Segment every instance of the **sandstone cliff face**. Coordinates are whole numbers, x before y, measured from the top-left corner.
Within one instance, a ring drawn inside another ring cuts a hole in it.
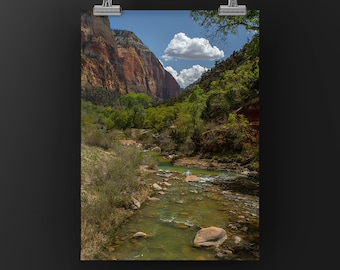
[[[142,42],[133,32],[124,30],[111,30],[108,18],[99,16],[93,16],[91,12],[86,12],[81,14],[81,85],[83,89],[86,85],[99,86],[123,94],[135,92],[148,94],[155,101],[161,101],[169,98],[178,96],[180,92],[180,87],[171,74],[166,71],[156,57]]]

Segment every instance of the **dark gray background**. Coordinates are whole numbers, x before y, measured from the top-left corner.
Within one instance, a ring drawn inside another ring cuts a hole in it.
[[[0,236],[0,269],[59,269],[119,269],[129,267],[160,267],[171,270],[175,266],[244,269],[330,269],[337,263],[339,235],[338,202],[338,190],[335,186],[339,180],[339,137],[338,84],[339,72],[338,11],[334,5],[336,0],[325,3],[314,0],[289,1],[239,0],[239,4],[246,4],[249,9],[261,9],[261,62],[260,77],[261,131],[260,138],[261,160],[261,193],[260,197],[261,257],[260,262],[135,262],[79,262],[80,236],[80,205],[79,198],[80,176],[80,59],[79,55],[80,33],[80,10],[92,8],[94,4],[101,4],[101,0],[59,1],[32,0],[19,2],[9,1],[1,4],[0,29],[0,109],[1,138],[0,143],[1,171],[0,204],[1,221]],[[181,0],[159,1],[122,0],[117,2],[125,9],[216,9],[227,1],[208,0],[186,1]]]

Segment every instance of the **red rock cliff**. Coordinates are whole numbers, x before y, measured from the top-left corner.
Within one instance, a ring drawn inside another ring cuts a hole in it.
[[[121,94],[135,92],[148,94],[155,101],[159,101],[178,96],[180,92],[181,88],[169,72],[165,70],[157,58],[142,42],[133,32],[124,30],[111,30],[108,18],[99,16],[93,16],[91,12],[85,12],[81,14],[81,85],[82,89],[85,85],[100,86],[113,91],[117,91]]]

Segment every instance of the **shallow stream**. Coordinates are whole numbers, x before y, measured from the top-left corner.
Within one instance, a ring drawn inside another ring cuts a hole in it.
[[[258,196],[238,193],[231,190],[224,190],[218,185],[212,183],[217,178],[227,181],[233,181],[237,175],[233,173],[189,170],[182,168],[173,168],[166,162],[159,162],[158,183],[165,180],[169,185],[163,188],[164,194],[155,194],[159,201],[146,201],[142,206],[121,228],[117,233],[109,249],[111,259],[120,260],[219,260],[214,249],[210,248],[198,248],[193,246],[194,237],[200,228],[214,226],[226,229],[229,241],[235,241],[232,239],[245,239],[241,241],[257,241],[258,235]],[[199,182],[183,182],[183,174],[190,173],[199,176]],[[137,232],[144,232],[148,236],[139,238],[131,237]],[[252,259],[252,257],[241,255],[241,259]]]

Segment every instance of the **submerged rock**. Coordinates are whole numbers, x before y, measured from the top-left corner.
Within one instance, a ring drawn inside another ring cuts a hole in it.
[[[190,228],[190,226],[186,224],[182,223],[174,223],[174,227],[176,228],[185,229]]]
[[[156,197],[148,197],[148,200],[151,201],[160,201],[160,199]]]

